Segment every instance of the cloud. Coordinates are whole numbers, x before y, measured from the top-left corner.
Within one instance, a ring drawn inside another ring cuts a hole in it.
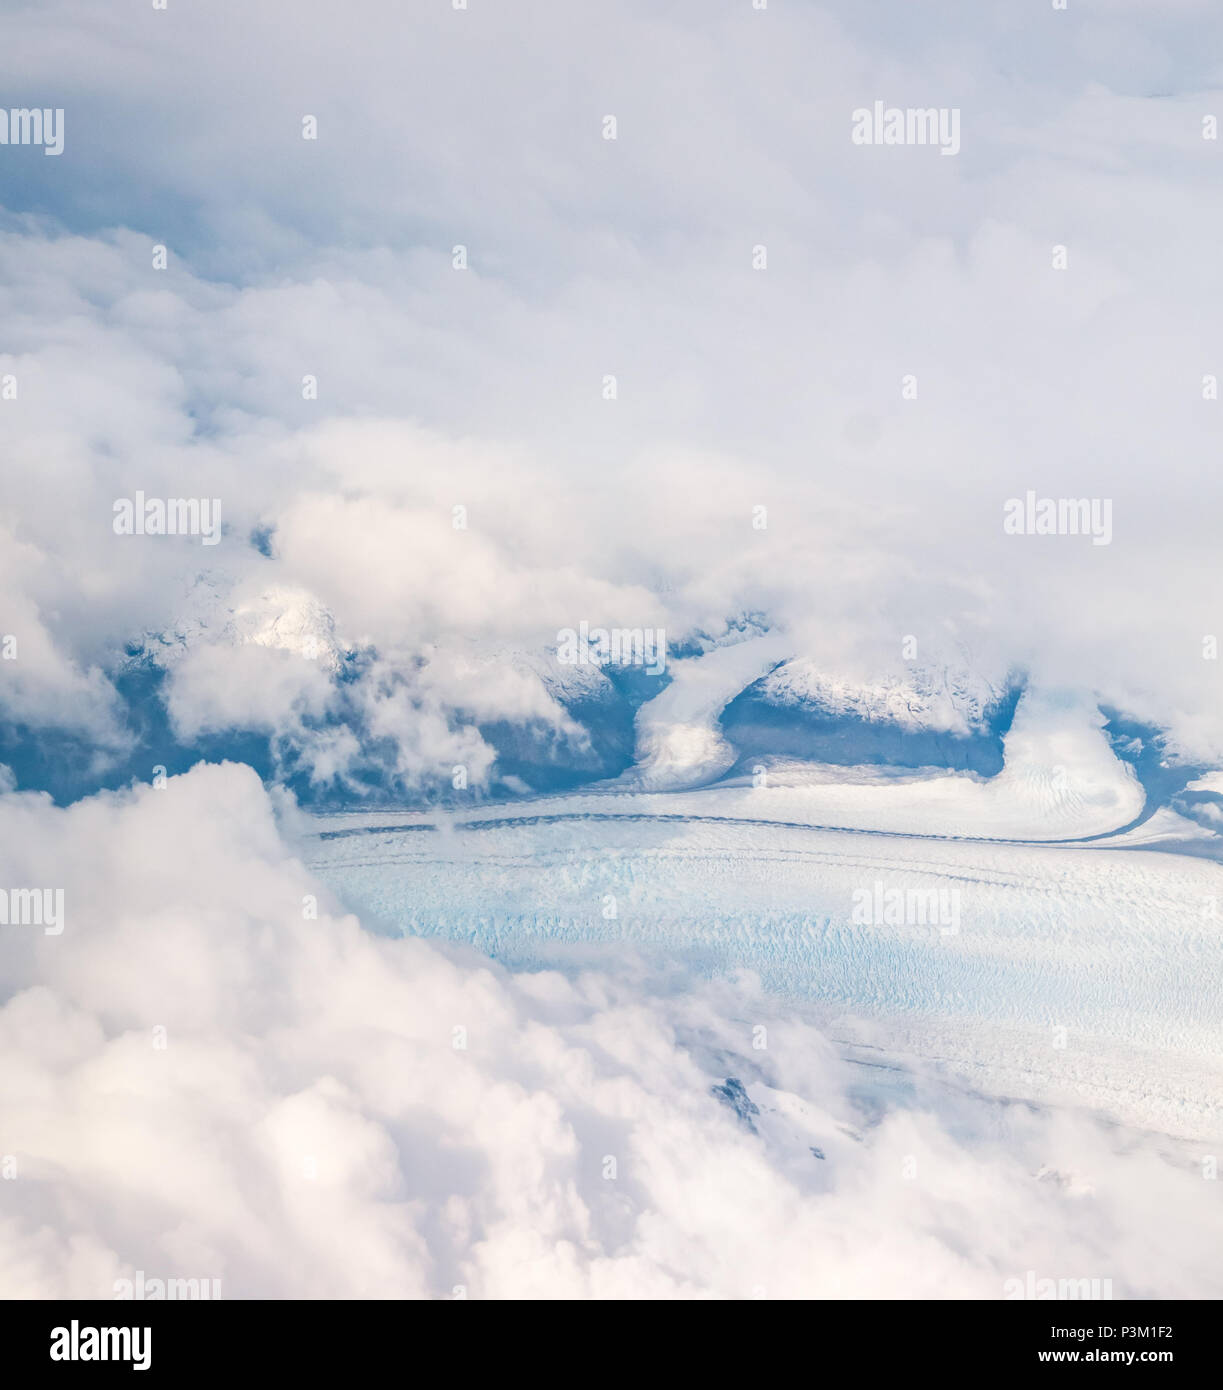
[[[54,216],[10,220],[0,250],[8,356],[21,393],[0,412],[0,435],[15,464],[7,519],[31,563],[7,582],[42,614],[61,666],[110,672],[125,642],[182,623],[201,570],[239,605],[253,588],[306,592],[354,644],[372,646],[403,672],[442,636],[536,649],[577,618],[663,626],[679,641],[753,613],[794,636],[794,654],[862,679],[902,673],[901,639],[914,634],[923,654],[962,646],[991,679],[1025,666],[1168,726],[1185,756],[1223,759],[1212,666],[1201,655],[1219,604],[1212,525],[1214,328],[1209,313],[1219,207],[1201,125],[1214,89],[1195,87],[1186,12],[1156,30],[1132,12],[1078,30],[1017,43],[990,8],[969,22],[958,63],[924,24],[866,33],[815,9],[711,19],[692,9],[662,21],[629,4],[610,8],[601,45],[582,42],[562,8],[540,4],[538,63],[574,74],[559,90],[494,61],[493,35],[521,43],[525,20],[454,12],[385,19],[383,39],[413,30],[420,82],[388,79],[388,48],[367,45],[368,79],[354,98],[331,71],[332,16],[301,25],[242,15],[251,55],[295,32],[291,59],[239,109],[223,99],[239,79],[233,47],[181,15],[156,63],[115,26],[91,19],[79,65],[55,47],[55,76],[82,143],[34,174]],[[890,99],[962,104],[966,150],[954,160],[851,144],[848,112],[886,90]],[[106,524],[115,499],[135,493],[221,497],[228,534],[214,550],[185,539],[116,537]],[[1027,492],[1111,500],[1113,543],[1003,534],[1004,503]],[[163,214],[135,197],[129,106],[159,127],[178,155],[143,160]],[[1016,70],[1012,86],[986,81],[965,55],[1002,49]],[[250,222],[235,234],[232,193],[259,171]],[[461,73],[482,100],[459,102],[438,75]],[[320,111],[321,140],[300,140],[300,106]],[[598,125],[606,106],[620,110],[620,138],[604,142]],[[67,565],[80,581],[71,605],[50,574]],[[441,126],[455,157],[438,161],[427,134]],[[270,557],[246,543],[258,527],[274,536]],[[118,71],[130,79],[120,113],[109,87]],[[165,230],[189,203],[196,232]],[[37,82],[46,27],[29,34]],[[49,723],[85,716],[47,702]],[[456,242],[471,253],[467,272],[451,268]],[[614,63],[620,52],[635,54],[631,81]],[[1143,69],[1163,95],[1132,90]],[[1095,81],[1065,59],[1087,52]],[[768,270],[751,269],[755,246],[768,247]]]

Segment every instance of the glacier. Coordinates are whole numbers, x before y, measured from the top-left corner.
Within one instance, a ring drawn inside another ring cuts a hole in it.
[[[1223,1080],[1223,946],[1216,910],[1223,880],[1214,832],[1148,796],[1132,765],[1118,756],[1090,697],[1026,688],[1005,738],[1005,766],[991,779],[969,771],[840,766],[781,759],[746,770],[733,764],[716,720],[725,695],[777,651],[749,641],[721,656],[700,681],[683,673],[637,716],[639,762],[630,774],[568,794],[462,806],[332,813],[313,818],[309,866],[376,929],[465,942],[512,968],[583,968],[633,953],[691,979],[751,972],[774,994],[825,1028],[853,1055],[915,1058],[984,1093],[1036,1103],[1085,1107],[1117,1122],[1195,1142],[1219,1136]],[[958,926],[854,922],[854,895],[877,886],[956,891]]]

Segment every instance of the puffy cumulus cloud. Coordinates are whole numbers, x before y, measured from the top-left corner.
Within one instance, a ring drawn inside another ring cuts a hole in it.
[[[464,641],[403,643],[381,651],[347,642],[338,635],[332,613],[305,589],[272,587],[244,599],[238,589],[222,600],[210,586],[202,586],[196,621],[147,644],[144,652],[166,672],[164,699],[171,730],[181,745],[191,746],[204,736],[252,730],[267,737],[277,776],[306,772],[311,785],[360,796],[370,789],[362,776],[375,776],[383,792],[408,793],[450,781],[461,765],[466,787],[487,786],[498,754],[477,727],[505,723],[524,726],[578,756],[590,751],[590,733],[567,713],[558,696],[605,698],[606,678],[590,668],[567,672],[550,654]]]
[[[41,603],[74,600],[67,577],[48,573],[48,561],[35,547],[18,541],[12,534],[0,526],[0,591],[3,595],[4,616],[0,621],[0,661],[4,675],[0,698],[0,717],[37,727],[51,725],[77,729],[103,750],[124,744],[118,698],[102,669],[96,665],[84,668],[55,636],[55,615],[44,610]]]
[[[1217,1294],[1223,1217],[1193,1154],[1069,1115],[991,1102],[915,1073],[854,1066],[806,1022],[782,1016],[745,981],[684,991],[642,966],[515,974],[452,947],[373,935],[329,897],[294,852],[298,813],[282,794],[269,795],[247,767],[205,764],[159,788],[99,796],[59,809],[32,792],[0,795],[6,882],[64,888],[64,932],[0,927],[0,1294],[110,1297],[118,1278],[220,1278],[224,1295],[451,1297],[460,1285],[473,1297],[1002,1297],[1008,1278],[1110,1278],[1114,1296]]]
[[[294,499],[277,522],[275,545],[281,566],[321,595],[365,641],[435,640],[449,631],[476,638],[555,643],[556,624],[548,620],[567,613],[592,614],[603,620],[655,619],[663,613],[662,603],[626,578],[619,586],[574,565],[549,566],[544,545],[530,549],[513,526],[513,516],[491,519],[512,492],[528,491],[528,505],[545,506],[548,497],[537,472],[526,471],[497,480],[486,475],[469,478],[468,489],[477,496],[464,503],[451,478],[449,500],[422,499],[396,506],[387,492],[374,489],[362,497],[337,492]],[[392,431],[401,449],[401,467],[416,465],[416,438],[413,430]],[[337,442],[345,450],[359,450],[365,445],[365,430],[353,429]],[[563,525],[578,509],[573,499],[558,502],[554,520]]]
[[[327,611],[342,642],[375,650],[403,683],[438,644],[484,642],[534,653],[575,621],[661,626],[678,642],[754,614],[837,679],[876,679],[901,672],[901,638],[915,635],[922,658],[957,651],[997,682],[1013,667],[1092,693],[1170,731],[1182,756],[1223,762],[1215,672],[1201,645],[1218,627],[1216,408],[1202,382],[1220,374],[1214,319],[1223,206],[1202,118],[1218,111],[1218,76],[1204,56],[1222,20],[1208,4],[1091,7],[1018,25],[1011,6],[850,8],[649,6],[626,0],[580,15],[558,0],[461,12],[377,4],[366,28],[339,11],[221,0],[207,13],[112,15],[60,0],[12,17],[21,87],[66,108],[65,154],[11,162],[10,200],[38,217],[6,216],[0,242],[1,372],[19,380],[19,399],[0,402],[0,443],[13,466],[0,517],[31,559],[5,582],[22,623],[42,622],[60,693],[44,700],[1,686],[0,697],[50,724],[95,721],[125,642],[182,625],[201,571],[239,608],[257,591],[302,592]],[[243,657],[233,693],[217,689],[216,662],[200,656],[175,672],[171,697],[183,731],[246,718],[305,749],[322,696],[312,674]],[[221,497],[227,530],[221,545],[113,536],[109,508],[136,492]],[[961,109],[961,153],[853,145],[851,111],[874,102]],[[1003,503],[1027,494],[1109,499],[1113,541],[1003,534]],[[548,692],[455,677],[437,694],[449,741],[467,711],[565,725]],[[319,140],[300,139],[305,113],[318,116]],[[617,114],[617,140],[601,139],[604,114]]]
[[[203,644],[192,648],[176,665],[167,703],[171,718],[179,736],[189,741],[204,732],[219,732],[235,728],[277,731],[292,723],[300,730],[303,715],[312,713],[321,718],[326,711],[332,688],[324,671],[286,651],[253,643],[244,645]]]

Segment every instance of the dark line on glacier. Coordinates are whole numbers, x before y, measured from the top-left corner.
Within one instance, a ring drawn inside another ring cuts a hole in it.
[[[1102,841],[1124,833],[1146,818],[1142,817],[1118,829],[1086,836],[1049,840],[1032,840],[992,837],[947,835],[934,833],[828,825],[755,818],[667,813],[627,812],[621,813],[569,812],[529,816],[509,815],[450,822],[445,828],[468,831],[557,824],[568,822],[607,822],[715,824],[934,841],[967,844],[998,844],[1035,848],[1068,846]],[[415,832],[439,832],[439,826],[429,823],[406,825],[383,825],[340,829],[318,832],[320,841],[361,836]],[[1118,845],[1112,848],[1134,850],[1171,850],[1178,853],[1195,853],[1188,842],[1176,842],[1175,847],[1168,845]],[[1214,858],[1216,854],[1196,850],[1205,857]]]

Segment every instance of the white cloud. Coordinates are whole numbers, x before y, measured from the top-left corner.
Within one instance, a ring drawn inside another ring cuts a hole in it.
[[[1218,372],[1210,314],[1219,205],[1200,117],[1214,108],[1197,35],[1208,6],[1146,16],[1131,7],[1017,35],[992,5],[970,15],[920,21],[896,6],[881,27],[809,6],[713,17],[696,5],[660,17],[627,2],[579,20],[561,4],[537,3],[525,14],[383,11],[375,44],[354,36],[345,17],[220,5],[245,36],[239,55],[219,17],[183,14],[154,57],[129,30],[66,3],[19,29],[28,78],[64,93],[70,145],[62,161],[38,161],[39,194],[82,236],[45,240],[46,223],[11,222],[2,262],[8,350],[23,393],[0,417],[18,449],[13,507],[40,551],[84,561],[91,585],[72,648],[118,642],[172,604],[175,575],[199,557],[105,543],[97,515],[120,491],[195,483],[223,494],[235,542],[257,517],[283,524],[282,581],[308,586],[359,634],[380,642],[423,625],[514,635],[561,591],[585,609],[639,584],[666,593],[671,625],[716,623],[742,605],[820,629],[829,660],[893,663],[897,634],[954,619],[992,666],[1041,660],[1062,683],[1098,684],[1183,725],[1186,740],[1217,754],[1223,744],[1201,718],[1215,698],[1196,646],[1214,624],[1212,405],[1200,399],[1201,376]],[[1115,498],[1118,536],[1104,554],[1061,543],[1004,545],[1000,506],[1025,487]],[[874,97],[963,106],[966,149],[956,161],[851,145],[849,111]],[[340,43],[363,63],[359,92],[331,60]],[[446,530],[455,501],[473,515],[461,552]],[[320,115],[320,141],[299,139],[303,104]],[[750,531],[750,506],[770,504],[770,532]],[[619,112],[620,139],[601,140],[602,114]],[[450,269],[453,243],[468,245],[472,270]],[[603,373],[618,374],[620,400],[600,399]],[[917,374],[920,399],[902,403],[898,381]],[[169,270],[152,270],[153,243],[169,243]],[[318,375],[320,400],[301,401],[303,374]],[[755,244],[769,245],[769,270],[750,270]],[[1053,245],[1068,246],[1070,270],[1051,270]]]

